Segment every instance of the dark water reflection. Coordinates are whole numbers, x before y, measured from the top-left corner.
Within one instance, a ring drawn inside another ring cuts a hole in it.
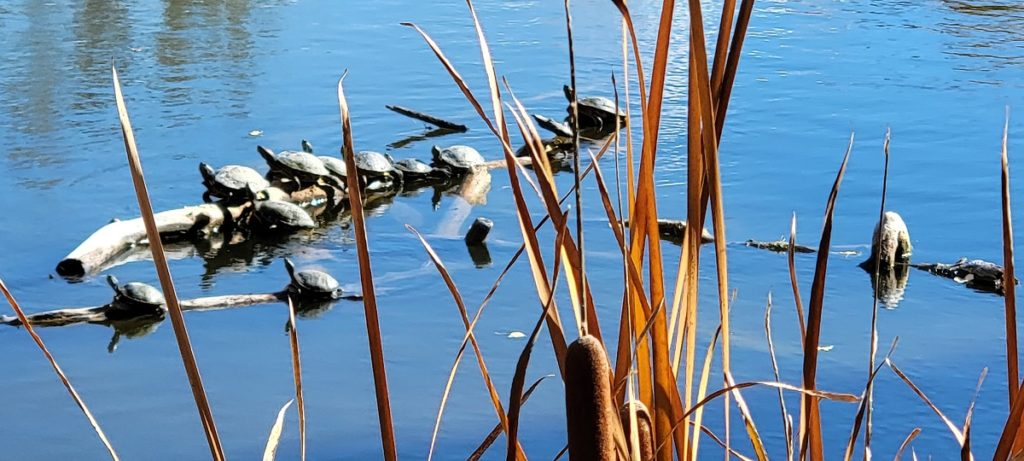
[[[500,149],[421,40],[398,22],[412,20],[428,30],[479,94],[486,86],[464,1],[408,2],[84,0],[69,6],[26,0],[0,4],[0,169],[0,273],[29,311],[108,302],[110,290],[98,277],[71,284],[50,276],[57,261],[104,222],[137,215],[113,108],[109,75],[111,61],[120,69],[156,209],[198,204],[203,189],[194,168],[199,161],[265,168],[254,147],[293,148],[308,138],[324,153],[335,153],[340,143],[335,83],[345,68],[357,147],[427,160],[430,144],[472,144],[489,159],[499,159]],[[954,261],[961,256],[1000,261],[998,152],[1004,105],[1024,108],[1024,7],[1015,1],[812,2],[758,1],[721,148],[729,241],[772,240],[788,232],[791,211],[800,217],[800,242],[813,244],[829,189],[850,129],[858,139],[839,201],[833,240],[838,250],[866,251],[877,214],[883,132],[894,129],[889,203],[910,226],[917,262]],[[493,170],[488,193],[472,194],[457,184],[377,199],[368,220],[398,436],[403,457],[424,456],[441,391],[463,331],[449,294],[405,223],[422,232],[445,262],[470,307],[476,306],[521,242],[505,171]],[[120,326],[116,352],[107,353],[113,331],[92,325],[47,330],[42,333],[125,459],[198,459],[207,453],[170,329],[155,324]],[[982,367],[992,367],[975,415],[972,443],[980,457],[991,450],[1005,415],[1002,300],[917,271],[879,281],[897,307],[880,314],[881,345],[901,337],[895,359],[946,413],[959,420]],[[228,452],[234,459],[258,458],[275,413],[293,393],[283,304],[188,314],[190,332]],[[312,458],[378,459],[379,448],[362,309],[358,303],[341,301],[307,311],[300,322]],[[332,272],[346,289],[358,290],[357,265],[347,215],[323,216],[318,230],[280,239],[233,239],[171,245],[173,270],[181,297],[280,290],[288,281],[280,257]],[[2,459],[101,459],[100,447],[23,330],[1,329],[3,385],[11,398],[0,409],[6,431]],[[520,1],[477,4],[499,67],[530,111],[562,117],[567,66],[560,1]],[[739,290],[733,309],[733,357],[738,381],[771,376],[762,335],[766,293],[773,292],[775,342],[785,380],[798,382],[801,361],[784,256],[736,245],[730,247],[731,285]],[[872,280],[858,265],[863,256],[831,255],[822,342],[835,348],[821,354],[821,387],[858,394],[864,383]],[[496,384],[505,396],[522,342],[506,337],[509,331],[529,331],[538,313],[529,269],[522,263],[509,273],[476,330]],[[914,443],[918,454],[942,455],[957,447],[945,429],[897,378],[882,372],[876,391],[875,455],[890,455],[914,426],[925,430]],[[672,50],[656,182],[663,217],[680,218],[685,212],[685,54]],[[610,95],[610,73],[620,68],[618,16],[609,1],[574,1],[580,93]],[[494,422],[479,374],[468,362],[460,372],[439,439],[440,459],[463,459]],[[585,203],[589,270],[606,330],[617,317],[621,264],[597,200]],[[522,440],[532,457],[551,457],[562,445],[561,387],[551,380],[541,385],[523,414]],[[469,132],[434,137],[417,123],[383,108],[396,103],[469,124]],[[754,390],[745,395],[774,454],[782,442],[773,392]],[[838,453],[848,434],[852,408],[824,404],[827,451]],[[706,258],[701,298],[701,341],[710,339],[716,307],[712,258]],[[658,2],[635,2],[633,15],[645,50],[655,41]],[[156,282],[151,263],[142,252],[108,271],[124,280]],[[485,249],[467,249],[460,236],[477,215],[496,222]],[[530,379],[556,371],[549,345],[542,339],[531,363]],[[289,416],[279,456],[289,459],[298,451],[294,416]],[[800,254],[796,263],[806,299],[814,257]],[[1024,117],[1011,119],[1011,163],[1024,132]],[[673,34],[684,44],[687,20],[681,8]],[[678,247],[665,245],[666,267],[674,271]],[[706,418],[711,427],[722,427],[719,407]],[[615,171],[610,156],[601,163],[606,179]],[[558,176],[559,191],[568,190],[571,176]],[[586,182],[586,198],[597,197],[594,183]],[[709,458],[718,449],[705,440]],[[717,1],[704,14],[716,17]]]

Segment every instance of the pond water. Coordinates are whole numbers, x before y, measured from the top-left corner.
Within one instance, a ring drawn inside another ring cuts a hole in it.
[[[471,21],[462,1],[407,2],[86,0],[69,7],[35,0],[0,4],[0,144],[0,204],[6,215],[0,230],[0,273],[28,311],[103,304],[112,294],[100,276],[70,283],[54,273],[55,264],[98,226],[138,214],[117,125],[109,74],[112,59],[120,70],[155,207],[161,211],[198,202],[203,191],[196,163],[263,165],[254,147],[295,148],[303,137],[331,153],[341,144],[334,84],[345,69],[357,149],[389,150],[396,157],[429,158],[430,140],[387,146],[423,131],[423,125],[385,110],[384,104],[402,104],[466,123],[470,131],[433,140],[442,144],[471,143],[492,159],[500,158],[497,144],[420,38],[398,22],[412,20],[431,33],[481,97],[486,89]],[[887,126],[893,134],[888,204],[903,215],[912,232],[915,262],[953,261],[962,256],[1001,261],[998,154],[1005,106],[1024,108],[1024,8],[1012,0],[820,2],[761,1],[756,5],[721,147],[731,285],[738,290],[733,312],[733,368],[738,380],[771,379],[763,327],[766,297],[773,293],[775,341],[784,381],[800,383],[801,354],[784,256],[741,246],[747,238],[771,240],[787,233],[791,212],[800,218],[800,241],[816,245],[826,198],[851,130],[858,136],[837,206],[833,243],[844,250],[866,251],[878,208],[882,166],[881,143]],[[399,449],[402,458],[425,457],[438,401],[464,329],[451,297],[405,223],[426,233],[473,309],[516,249],[520,238],[505,172],[495,169],[486,203],[471,208],[446,194],[435,210],[429,192],[398,198],[367,220]],[[146,334],[122,337],[114,353],[107,350],[113,331],[96,325],[43,330],[43,337],[125,459],[203,459],[208,452],[169,325]],[[983,367],[991,367],[974,415],[973,446],[979,457],[991,452],[1006,414],[1003,300],[915,270],[897,307],[880,312],[880,345],[900,337],[894,359],[948,416],[961,422]],[[285,307],[276,305],[186,315],[188,326],[225,448],[234,459],[257,459],[277,411],[293,395]],[[311,459],[374,459],[380,448],[362,305],[343,301],[300,319]],[[275,291],[287,283],[281,257],[330,271],[347,287],[359,287],[351,230],[335,223],[279,241],[177,246],[171,265],[180,297]],[[3,459],[104,459],[104,451],[29,337],[20,329],[2,328]],[[498,67],[530,110],[561,118],[568,67],[561,2],[526,0],[477,4]],[[821,342],[834,348],[820,355],[819,387],[858,395],[864,386],[871,301],[871,280],[856,264],[864,257],[832,254]],[[485,359],[505,401],[523,340],[506,337],[512,331],[529,331],[539,314],[526,261],[512,269],[477,328]],[[938,418],[892,373],[883,369],[877,385],[874,453],[890,456],[915,426],[924,429],[913,445],[918,454],[947,458],[959,446]],[[685,215],[685,9],[679,1],[656,179],[661,216],[679,218]],[[611,95],[610,73],[621,73],[618,13],[608,1],[574,1],[578,79],[581,93]],[[464,459],[496,422],[475,364],[470,359],[461,366],[438,441],[439,459]],[[589,271],[605,330],[614,332],[621,288],[619,260],[592,181],[585,182],[585,208]],[[565,444],[561,384],[553,379],[542,383],[522,415],[521,439],[529,456],[550,458]],[[744,393],[772,453],[783,453],[775,391],[754,389]],[[489,266],[477,268],[459,237],[475,215],[494,219]],[[849,404],[824,403],[826,451],[840,454],[855,410]],[[701,351],[714,330],[717,307],[711,253],[706,253],[701,300]],[[653,49],[660,2],[640,1],[632,5],[642,49]],[[157,283],[152,263],[142,259],[105,270],[123,279]],[[545,332],[534,354],[528,376],[531,380],[557,371]],[[298,458],[295,412],[288,415],[279,459]],[[1024,117],[1016,115],[1010,125],[1011,161],[1016,169]],[[797,267],[806,301],[815,257],[800,254]],[[733,426],[733,444],[749,454],[742,430]],[[679,247],[665,244],[666,259],[673,273]],[[705,421],[721,433],[721,405]],[[722,450],[705,438],[703,455],[718,458]],[[719,2],[711,2],[704,17],[717,23]],[[566,191],[573,178],[561,173],[558,187]],[[487,458],[501,458],[501,441]],[[551,231],[541,235],[548,255]],[[611,176],[610,156],[601,165]]]

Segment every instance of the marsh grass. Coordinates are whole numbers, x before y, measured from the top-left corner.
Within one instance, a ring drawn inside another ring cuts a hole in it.
[[[487,97],[479,99],[436,41],[419,25],[402,23],[418,32],[501,147],[523,242],[482,299],[472,319],[453,277],[425,237],[409,226],[451,293],[466,333],[455,355],[439,404],[427,458],[434,457],[446,405],[462,358],[471,345],[498,422],[468,459],[479,459],[504,433],[507,461],[527,459],[518,437],[523,406],[544,377],[523,391],[531,357],[541,331],[546,326],[567,397],[584,387],[607,390],[610,398],[582,399],[589,414],[604,415],[599,425],[609,431],[596,455],[604,459],[697,460],[703,434],[736,458],[766,460],[769,452],[741,391],[755,386],[776,389],[787,459],[824,460],[822,426],[837,427],[842,422],[821,420],[820,400],[858,404],[844,455],[851,460],[858,447],[859,431],[864,428],[862,448],[866,460],[871,457],[873,383],[881,369],[886,366],[936,414],[960,446],[961,459],[972,460],[970,437],[975,401],[987,371],[982,373],[962,426],[953,423],[891,359],[896,342],[877,364],[877,296],[871,308],[868,367],[864,392],[859,396],[817,389],[818,354],[825,304],[825,287],[834,214],[855,138],[851,135],[827,200],[806,316],[797,280],[795,259],[796,215],[792,216],[787,259],[802,348],[802,371],[799,385],[785,383],[779,369],[772,334],[770,293],[765,311],[764,330],[773,373],[772,380],[735,382],[731,361],[730,291],[723,191],[718,150],[754,1],[725,0],[710,68],[700,1],[689,0],[687,161],[685,206],[688,224],[674,275],[666,269],[657,226],[658,210],[654,178],[675,7],[672,1],[664,1],[649,69],[645,66],[630,11],[624,0],[612,0],[622,20],[622,75],[611,79],[617,107],[621,93],[625,100],[624,147],[618,128],[596,152],[583,151],[575,134],[573,187],[560,195],[536,127],[507,80],[498,77],[484,31],[471,0],[467,0],[487,84]],[[503,278],[525,252],[538,301],[537,320],[516,364],[506,409],[489,371],[473,330]],[[337,86],[344,159],[351,174],[347,178],[364,303],[364,309],[384,460],[398,459],[366,225],[343,74]],[[214,460],[225,459],[155,226],[134,138],[117,75],[113,70],[114,91],[130,169],[183,362]],[[594,300],[587,279],[582,221],[583,183],[592,173],[600,203],[622,258],[622,302],[614,333],[617,350],[610,350],[602,338],[602,326]],[[993,458],[1002,461],[1018,455],[1024,445],[1024,384],[1018,384],[1016,318],[1007,143],[1008,120],[1003,132],[1002,163],[1002,207],[1006,302],[1009,413]],[[717,327],[705,350],[698,351],[698,287],[702,230],[709,214],[715,239],[713,247],[718,304]],[[117,456],[86,406],[36,334],[2,281],[0,287],[115,460]],[[305,411],[294,309],[289,299],[290,339],[299,423],[301,457],[305,459]],[[570,1],[565,0],[573,131],[577,133],[576,84]],[[580,427],[569,427],[569,444],[555,457],[594,452],[593,437],[578,437]],[[730,419],[735,405],[754,458],[744,455],[731,438]],[[274,459],[290,400],[279,412],[268,439],[263,460]],[[509,127],[514,123],[534,167],[531,173],[515,160]],[[559,277],[564,277],[574,327],[564,325],[556,299]],[[705,411],[712,402],[723,402],[721,437],[703,423]],[[601,157],[615,146],[615,201],[600,167]],[[585,342],[590,356],[585,377],[569,375],[579,368],[567,352]],[[548,268],[539,231],[548,221],[556,231]],[[633,140],[630,99],[638,95],[640,140]],[[526,195],[532,190],[539,197],[541,219],[535,223]],[[795,422],[787,407],[786,393],[798,394],[801,408]],[[880,211],[884,214],[889,158],[887,134]],[[917,427],[904,438],[894,459],[904,454],[922,431]],[[571,196],[576,210],[574,237],[569,212],[562,207]],[[641,424],[648,429],[650,439],[640,440]],[[625,171],[620,171],[620,150],[625,150]],[[717,356],[719,379],[712,374]],[[576,341],[565,333],[575,329]]]

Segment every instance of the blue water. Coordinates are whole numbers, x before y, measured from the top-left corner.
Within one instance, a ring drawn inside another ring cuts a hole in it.
[[[72,284],[55,275],[54,265],[92,231],[112,219],[138,215],[113,105],[109,65],[119,68],[156,209],[169,209],[200,202],[197,162],[244,164],[263,169],[255,144],[294,149],[303,137],[333,153],[341,142],[335,85],[344,69],[357,149],[384,150],[389,143],[422,132],[422,125],[383,109],[385,104],[402,104],[466,123],[471,130],[436,142],[474,144],[489,158],[499,158],[500,148],[418,35],[398,22],[414,21],[430,33],[484,101],[486,84],[469,14],[463,2],[205,1],[84,1],[72,6],[28,0],[0,5],[0,140],[4,154],[0,171],[0,273],[27,311],[102,304],[112,295],[100,276]],[[951,261],[963,256],[1001,261],[999,153],[1004,107],[1024,108],[1024,8],[1012,0],[960,1],[793,2],[761,0],[755,8],[721,146],[728,241],[772,240],[787,233],[792,212],[799,216],[801,242],[816,245],[827,195],[851,130],[857,139],[836,210],[833,242],[839,249],[865,252],[878,211],[885,128],[893,129],[888,204],[908,221],[917,262]],[[448,194],[434,212],[429,192],[397,198],[368,221],[399,451],[403,458],[425,457],[440,395],[464,329],[448,292],[405,223],[427,234],[473,310],[517,247],[520,238],[505,171],[495,170],[486,203],[470,209]],[[1006,415],[1003,299],[914,271],[897,308],[880,312],[881,349],[900,337],[894,360],[951,419],[961,422],[982,368],[989,368],[974,417],[972,446],[981,458],[991,452]],[[40,331],[44,339],[125,459],[202,459],[208,453],[169,325],[140,338],[123,338],[114,353],[107,352],[111,329],[90,325]],[[293,394],[283,305],[191,314],[186,319],[226,451],[234,459],[258,459],[277,411]],[[362,305],[342,301],[326,312],[299,320],[311,459],[374,459],[381,455]],[[3,439],[2,459],[104,459],[103,449],[27,334],[17,328],[0,329]],[[277,242],[175,247],[171,267],[181,297],[277,290],[287,282],[280,256],[330,271],[348,288],[359,288],[351,230],[337,224]],[[498,68],[530,110],[560,118],[564,107],[560,86],[568,80],[567,50],[561,2],[518,1],[477,4]],[[739,290],[732,309],[733,369],[739,381],[772,379],[762,328],[766,298],[773,293],[775,342],[784,381],[799,383],[802,356],[784,256],[730,244],[730,286]],[[866,376],[871,285],[856,256],[831,256],[821,342],[835,347],[819,355],[819,387],[859,395]],[[656,179],[661,216],[685,216],[686,8],[678,2]],[[523,341],[505,337],[512,331],[529,331],[539,314],[526,261],[512,269],[477,327],[481,349],[504,401]],[[889,369],[882,370],[876,387],[874,453],[889,457],[915,426],[924,429],[913,445],[917,453],[945,460],[959,447],[940,420]],[[611,95],[611,73],[621,74],[619,15],[609,1],[573,1],[579,92]],[[438,442],[438,459],[464,459],[496,421],[474,360],[467,357],[458,374]],[[622,269],[592,181],[585,184],[588,267],[606,336],[617,329]],[[554,378],[542,383],[522,414],[521,439],[528,456],[549,459],[565,444],[561,385]],[[773,454],[784,454],[775,391],[756,388],[743,393]],[[477,269],[458,236],[476,215],[496,221],[489,247],[494,264]],[[823,403],[826,452],[840,455],[856,410],[851,404]],[[717,322],[713,253],[706,251],[701,289],[700,356]],[[654,48],[660,3],[634,2],[633,11],[642,50]],[[530,363],[529,380],[558,371],[545,332]],[[156,281],[152,262],[138,260],[108,269],[123,280]],[[278,459],[298,459],[297,417],[288,415]],[[1024,116],[1011,114],[1010,157],[1014,173],[1024,131]],[[815,257],[801,254],[796,261],[806,303]],[[430,141],[391,150],[395,157],[428,158]],[[732,440],[742,453],[752,453],[734,412]],[[704,421],[721,435],[722,407],[715,404]],[[664,244],[667,267],[673,273],[679,247]],[[702,455],[717,459],[722,450],[705,437]],[[705,20],[717,23],[719,1],[705,5]],[[572,177],[558,175],[559,190],[568,190]],[[614,164],[609,157],[601,165],[610,179]],[[487,459],[500,459],[501,439]],[[550,230],[540,240],[550,255]],[[798,399],[789,395],[789,409],[797,413]]]

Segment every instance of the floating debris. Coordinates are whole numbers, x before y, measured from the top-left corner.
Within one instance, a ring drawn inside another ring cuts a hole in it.
[[[510,339],[521,339],[526,337],[526,334],[520,331],[512,331],[505,336]]]
[[[247,134],[251,137],[258,137],[263,135],[263,131],[261,130],[252,130]]]
[[[834,345],[819,345],[817,349],[820,351],[825,352],[833,351]]]
[[[762,249],[774,252],[788,252],[790,246],[788,241],[781,238],[780,240],[767,242],[765,241],[747,240],[744,245],[755,248]],[[796,253],[812,253],[816,251],[815,249],[805,245],[795,244],[793,248]]]
[[[978,259],[969,260],[965,257],[952,264],[935,263],[927,264],[912,264],[913,267],[944,277],[952,279],[956,282],[977,290],[996,293],[1003,295],[1004,268],[998,264]],[[1015,285],[1020,283],[1015,279]]]

